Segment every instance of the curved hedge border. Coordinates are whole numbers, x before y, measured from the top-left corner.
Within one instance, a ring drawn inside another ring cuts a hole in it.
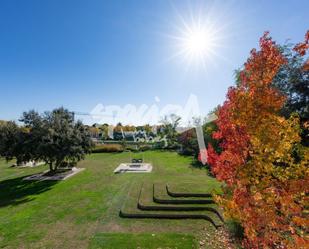
[[[221,227],[221,225],[217,225],[210,217],[206,215],[196,214],[168,214],[144,213],[127,213],[122,210],[120,210],[119,215],[120,217],[125,218],[146,218],[165,219],[201,219],[209,221],[215,228],[217,228]]]
[[[213,220],[213,219],[206,215],[202,214],[179,214],[163,213],[157,214],[159,213],[128,213],[123,211],[123,207],[122,207],[119,212],[119,216],[123,218],[130,218],[141,219],[139,218],[145,219],[149,218],[158,219],[202,219],[210,222],[216,229],[222,226],[221,224],[216,224]],[[192,208],[196,210],[205,210],[210,211],[216,213],[222,222],[225,222],[219,212],[215,209],[210,207],[194,207],[166,206],[157,206],[161,208],[160,210],[153,208],[158,208],[155,206],[145,206],[140,203],[140,198],[142,193],[143,187],[143,185],[142,185],[139,193],[138,200],[137,208],[144,211],[165,211],[169,210],[174,211],[179,211],[182,209],[186,209],[186,211],[193,211],[188,209]],[[154,196],[154,183],[153,185],[153,198]],[[199,208],[201,209],[196,209],[194,208]]]
[[[215,209],[211,208],[211,207],[193,206],[180,206],[162,205],[146,205],[142,204],[139,200],[137,207],[141,210],[162,211],[210,211],[214,212]]]
[[[202,200],[198,199],[194,200],[190,199],[192,200],[185,199],[187,200],[173,199],[162,199],[155,196],[155,187],[153,183],[153,200],[155,203],[164,204],[212,204],[216,203],[212,200]]]
[[[144,211],[209,211],[214,213],[219,217],[222,222],[224,222],[224,220],[220,213],[214,208],[210,207],[200,206],[181,206],[161,205],[145,205],[141,203],[141,195],[143,190],[143,186],[142,186],[139,194],[137,208]]]
[[[220,213],[214,208],[208,207],[196,207],[176,206],[168,206],[144,205],[139,202],[141,201],[139,201],[137,206],[138,208],[139,209],[143,211],[209,211],[215,213],[222,222],[224,222],[224,220]]]
[[[220,213],[214,208],[208,207],[194,207],[176,206],[168,206],[144,205],[139,202],[141,201],[139,201],[137,206],[138,208],[139,209],[143,211],[209,211],[215,213],[223,223],[224,221],[224,220]]]
[[[166,190],[169,196],[174,197],[212,197],[212,194],[206,193],[176,193],[169,190],[169,186],[170,185],[166,184]]]

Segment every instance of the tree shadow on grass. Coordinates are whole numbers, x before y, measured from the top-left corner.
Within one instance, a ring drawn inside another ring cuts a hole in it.
[[[49,190],[50,190],[53,185],[57,184],[58,181],[26,181],[22,179],[28,176],[21,177],[12,179],[4,180],[0,182],[0,207],[11,205],[17,205],[28,202],[34,199],[33,195],[37,195]]]
[[[202,164],[202,163],[195,159],[193,160],[192,161],[190,165],[192,167],[200,169],[205,169],[206,167],[206,166]]]
[[[191,167],[204,170],[207,171],[207,175],[211,177],[215,177],[212,173],[209,165],[207,164],[203,165],[202,163],[197,160],[193,160],[190,165]]]

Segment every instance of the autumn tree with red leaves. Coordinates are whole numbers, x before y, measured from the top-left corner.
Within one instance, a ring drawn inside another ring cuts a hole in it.
[[[308,147],[301,147],[301,159],[296,161],[292,154],[296,146],[300,147],[299,124],[299,119],[297,115],[292,115],[288,118],[282,117],[279,113],[285,102],[286,98],[279,90],[272,85],[272,81],[281,67],[285,64],[286,60],[278,47],[272,40],[266,32],[260,40],[260,51],[253,49],[240,74],[240,83],[236,86],[229,89],[227,95],[227,99],[218,112],[218,118],[216,122],[218,129],[212,136],[219,141],[222,152],[218,154],[209,144],[208,153],[208,162],[211,166],[213,174],[221,181],[226,182],[225,195],[215,197],[217,202],[223,206],[226,216],[238,220],[244,228],[245,238],[243,243],[246,248],[305,248],[308,242],[305,237],[308,226],[308,214],[305,209],[305,202],[308,206],[309,180],[309,172],[308,168],[309,154]],[[297,45],[294,49],[304,56],[308,47],[308,32],[305,42]]]

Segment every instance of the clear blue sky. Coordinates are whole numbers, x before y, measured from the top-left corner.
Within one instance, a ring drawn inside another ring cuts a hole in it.
[[[197,94],[202,111],[206,113],[224,100],[227,88],[234,83],[233,72],[243,64],[252,48],[257,47],[259,38],[265,30],[269,30],[273,38],[281,44],[288,38],[294,43],[303,40],[305,32],[309,27],[309,1],[179,1],[157,0],[149,1],[55,0],[0,0],[0,119],[18,119],[23,111],[34,108],[39,111],[50,110],[56,107],[63,106],[75,111],[89,112],[98,103],[105,105],[145,104],[150,105],[155,103],[155,95],[161,99],[159,105],[174,104],[184,105],[190,94]],[[201,16],[216,24],[222,31],[218,33],[222,38],[211,63],[199,68],[188,66],[182,58],[170,59],[176,51],[176,45],[171,37],[177,34],[177,27],[181,27],[181,17],[189,22],[191,16]]]

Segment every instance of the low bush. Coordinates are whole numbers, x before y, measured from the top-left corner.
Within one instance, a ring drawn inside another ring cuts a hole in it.
[[[153,147],[153,149],[157,149],[160,150],[165,148],[165,142],[163,141],[156,141],[158,142],[154,142]]]
[[[142,144],[140,145],[126,145],[126,150],[128,150],[134,152],[143,151],[152,150],[153,148],[153,146],[151,145],[146,144]]]
[[[232,236],[238,241],[243,239],[244,237],[244,230],[240,222],[233,219],[230,219],[226,221],[226,226]]]
[[[153,146],[151,145],[141,145],[139,148],[140,151],[143,151],[152,150]]]
[[[124,151],[124,149],[122,145],[120,144],[99,144],[101,145],[96,145],[94,149],[93,148],[92,153],[96,153],[111,152],[120,152]]]

